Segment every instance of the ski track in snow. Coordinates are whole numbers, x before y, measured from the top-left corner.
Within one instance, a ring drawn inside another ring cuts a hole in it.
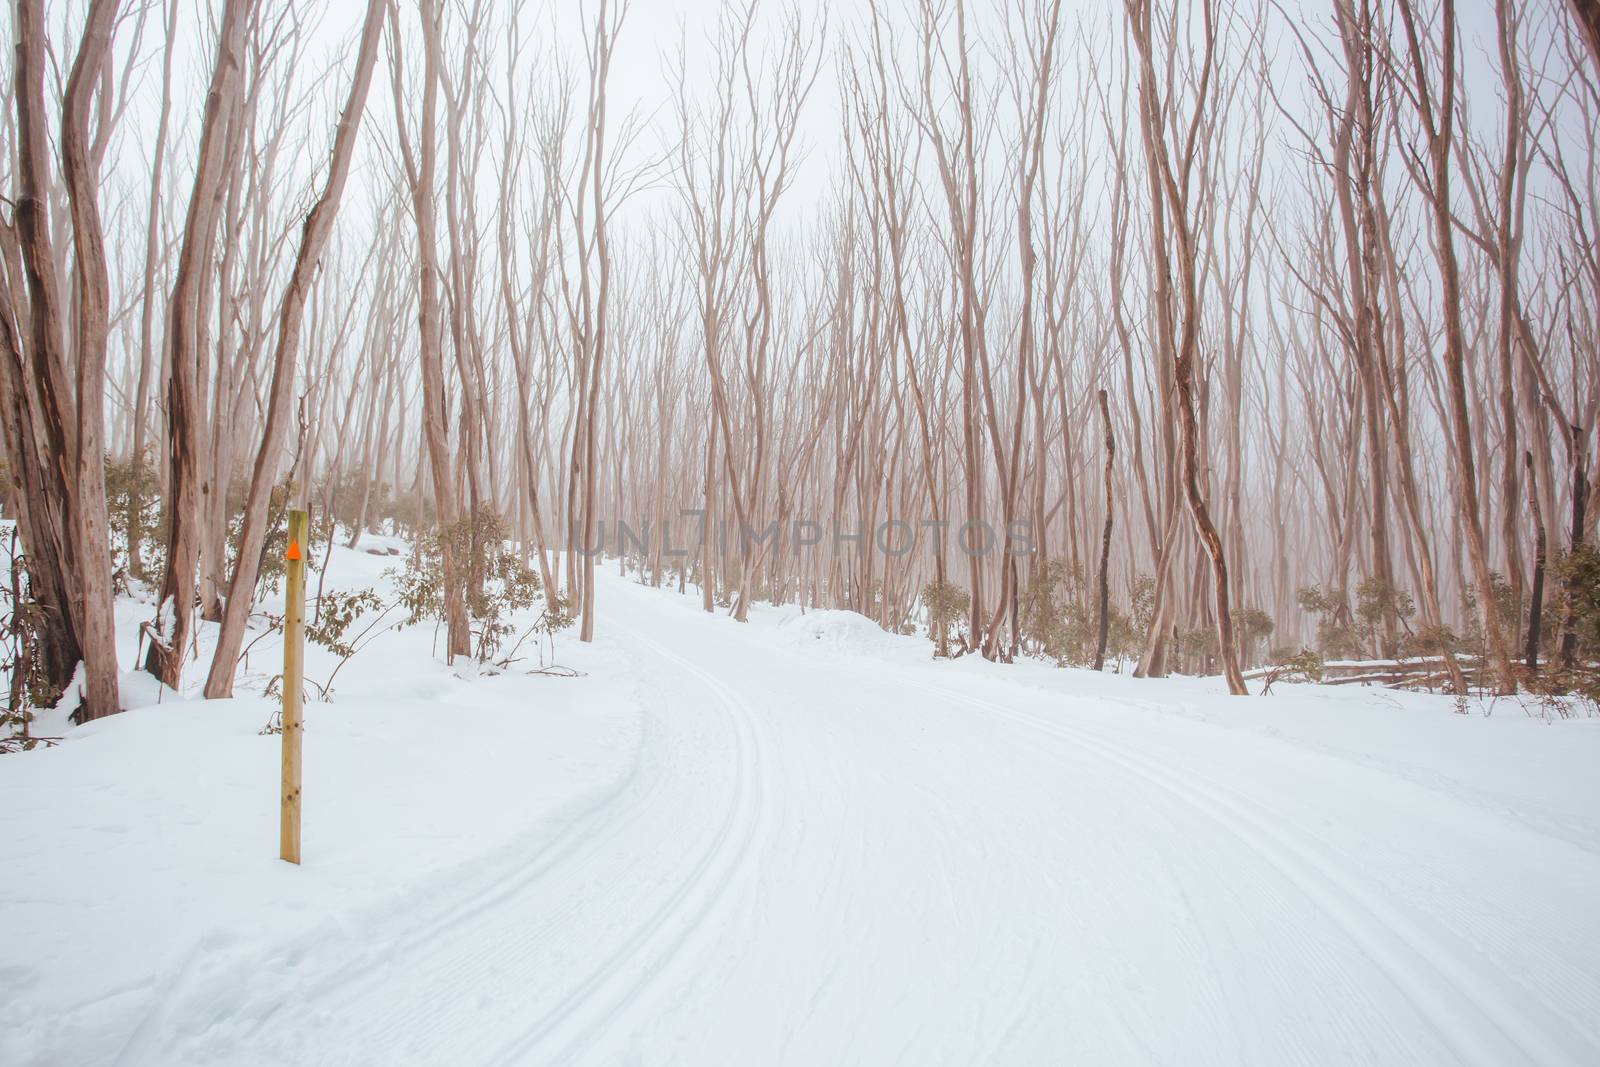
[[[664,972],[685,939],[703,922],[736,879],[748,875],[763,809],[767,758],[757,722],[746,702],[708,672],[638,633],[628,629],[629,643],[711,695],[709,702],[678,698],[660,718],[633,777],[604,806],[570,824],[557,839],[516,868],[496,863],[488,879],[430,909],[431,914],[396,914],[386,928],[360,927],[360,937],[383,946],[374,954],[349,945],[295,948],[289,967],[350,951],[352,962],[332,962],[303,987],[250,982],[232,1003],[180,979],[154,1013],[157,1020],[198,1018],[212,1024],[188,1034],[179,1022],[163,1041],[157,1025],[143,1028],[118,1059],[131,1063],[163,1061],[162,1044],[175,1039],[191,1062],[510,1063],[562,1063],[582,1054],[584,1040],[626,1010]],[[700,707],[703,731],[687,730],[682,711]],[[249,1021],[242,1029],[228,1024],[234,1017]]]
[[[624,1011],[651,981],[659,977],[680,945],[726,893],[733,881],[750,867],[763,809],[767,760],[756,718],[747,704],[710,673],[634,631],[625,630],[632,642],[702,683],[726,713],[736,739],[734,796],[713,839],[689,875],[675,886],[649,918],[607,956],[604,963],[491,1058],[493,1063],[556,1062],[542,1052],[549,1047],[570,1051],[580,1047],[583,1038]]]
[[[1600,855],[1460,795],[1340,754],[1165,713],[1158,702],[1097,694],[1079,700],[952,665],[806,645],[767,618],[745,626],[698,612],[686,599],[608,579],[601,595],[603,641],[628,658],[644,715],[635,763],[620,783],[380,913],[372,909],[244,955],[204,939],[151,988],[160,991],[112,1060],[121,1063],[339,1064],[1344,1063],[1584,1064],[1600,1062],[1600,925],[1588,912],[1600,880]],[[1539,868],[1487,878],[1497,859]]]
[[[1441,931],[1429,932],[1361,887],[1359,877],[1341,868],[1307,838],[1271,815],[1258,803],[1172,763],[1142,754],[1123,743],[1067,721],[1037,719],[990,701],[967,698],[964,702],[1038,731],[1083,746],[1178,801],[1199,810],[1301,890],[1393,980],[1396,989],[1434,1024],[1437,1034],[1466,1062],[1482,1064],[1584,1062],[1571,1054],[1586,1043],[1593,1049],[1594,1034],[1575,1031],[1576,1022],[1547,1010],[1522,984],[1485,982],[1474,970],[1474,961]],[[922,689],[936,699],[951,699],[937,689]]]

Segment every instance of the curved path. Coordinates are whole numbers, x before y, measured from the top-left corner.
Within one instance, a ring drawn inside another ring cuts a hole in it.
[[[188,1059],[213,1062],[838,1064],[1109,1063],[1600,1063],[1600,855],[1378,767],[1104,697],[1075,702],[945,665],[809,650],[772,627],[704,617],[681,599],[614,581],[605,583],[602,629],[637,665],[646,718],[638,765],[623,790],[534,854],[496,855],[449,899],[391,916],[380,948],[316,943],[263,963],[264,974],[216,1009],[231,1018],[177,1050]],[[125,1059],[145,1063],[162,1044],[159,1018],[130,1044]],[[204,1011],[205,989],[177,988],[170,1011]]]

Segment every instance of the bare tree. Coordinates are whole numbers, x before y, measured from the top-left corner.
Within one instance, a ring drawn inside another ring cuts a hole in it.
[[[52,233],[47,208],[51,186],[44,79],[46,51],[43,9],[37,0],[20,0],[15,9],[17,38],[14,97],[17,126],[18,193],[13,231],[27,285],[25,317],[6,307],[3,333],[9,374],[7,436],[36,471],[23,482],[26,515],[23,527],[34,575],[49,613],[44,628],[45,663],[51,683],[65,687],[80,655],[85,671],[85,689],[77,718],[90,719],[121,711],[112,598],[108,519],[104,489],[104,405],[109,305],[107,262],[98,201],[99,158],[90,135],[91,110],[97,98],[104,120],[114,102],[98,92],[105,76],[118,9],[115,0],[92,2],[66,87],[60,131],[62,170],[71,220],[74,270],[70,292],[58,263],[65,251]],[[13,321],[26,321],[26,332],[10,327]],[[71,342],[66,332],[70,308]]]
[[[145,628],[150,644],[144,667],[167,685],[177,688],[192,631],[199,549],[201,413],[198,389],[202,291],[216,233],[225,173],[227,126],[239,93],[243,43],[247,24],[255,12],[255,0],[225,0],[218,35],[216,56],[203,113],[199,153],[168,314],[172,324],[169,333],[167,416],[169,461],[167,512],[169,524],[165,571],[161,586],[157,620]]]
[[[1450,183],[1450,170],[1454,136],[1456,69],[1456,26],[1453,0],[1441,0],[1439,24],[1441,37],[1437,100],[1411,0],[1399,0],[1398,9],[1405,32],[1413,85],[1412,100],[1421,122],[1429,159],[1411,161],[1431,205],[1434,245],[1442,286],[1440,311],[1444,325],[1444,364],[1448,386],[1450,425],[1460,521],[1465,532],[1482,622],[1495,670],[1500,674],[1502,692],[1514,691],[1499,606],[1495,597],[1480,508],[1465,380],[1466,342],[1461,323],[1459,266],[1453,244]]]
[[[422,107],[415,152],[407,128],[403,70],[403,45],[394,5],[390,3],[391,43],[390,57],[400,152],[410,188],[414,221],[418,236],[417,276],[418,320],[422,391],[422,421],[431,470],[435,505],[443,534],[440,538],[448,657],[470,654],[471,642],[466,600],[466,560],[460,559],[458,528],[459,504],[453,463],[448,442],[439,296],[436,282],[439,272],[435,218],[437,105],[442,50],[440,17],[435,0],[421,0],[419,7],[423,56]]]
[[[290,418],[305,307],[316,269],[333,231],[373,75],[386,9],[386,0],[369,0],[363,25],[350,89],[337,127],[323,191],[305,219],[300,246],[278,316],[274,366],[261,446],[257,452],[247,495],[221,629],[205,687],[205,695],[212,699],[231,695],[235,669],[259,573],[260,556],[265,538],[270,496],[281,461]]]
[[[1201,3],[1202,37],[1199,74],[1191,111],[1169,145],[1168,118],[1173,115],[1159,91],[1152,15],[1149,0],[1127,0],[1128,24],[1140,57],[1140,112],[1151,196],[1153,253],[1157,259],[1155,299],[1159,346],[1168,350],[1182,433],[1182,486],[1194,524],[1211,561],[1214,580],[1215,623],[1219,653],[1229,690],[1234,695],[1248,694],[1238,663],[1224,550],[1200,482],[1200,443],[1195,401],[1195,369],[1201,324],[1198,303],[1197,260],[1190,217],[1190,179],[1205,119],[1216,57],[1215,11],[1209,1]]]

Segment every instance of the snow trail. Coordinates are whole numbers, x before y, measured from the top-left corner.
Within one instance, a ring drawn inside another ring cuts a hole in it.
[[[689,876],[672,889],[660,906],[587,977],[491,1058],[494,1063],[563,1062],[549,1052],[568,1052],[629,1007],[653,979],[659,978],[676,949],[709,914],[737,877],[747,872],[761,819],[766,765],[758,724],[746,703],[709,673],[634,630],[622,628],[629,642],[694,677],[705,686],[726,713],[736,736],[736,793],[712,843]]]
[[[1271,727],[1250,726],[1267,702],[1229,703],[1193,681],[1144,682],[1037,667],[930,661],[926,643],[882,634],[857,616],[762,608],[743,626],[675,595],[605,578],[598,655],[641,710],[627,765],[611,785],[548,811],[479,859],[443,871],[434,886],[332,916],[292,938],[249,949],[241,932],[210,932],[152,990],[139,1022],[107,1046],[67,1038],[17,1062],[47,1062],[67,1048],[83,1063],[582,1064],[1362,1063],[1577,1064],[1600,1062],[1600,924],[1591,905],[1600,870],[1589,785],[1539,782],[1533,819],[1505,807],[1503,777],[1450,754],[1432,776],[1393,766],[1381,728],[1362,742],[1317,705],[1320,689],[1270,697]],[[1526,745],[1594,746],[1595,730],[1459,718],[1442,706],[1396,708],[1396,729],[1482,733],[1485,760],[1501,737]],[[589,684],[501,678],[441,691],[538,703]],[[1362,694],[1345,691],[1333,707],[1357,709]]]
[[[1489,1065],[1518,1061],[1538,1063],[1581,1062],[1595,1035],[1574,1032],[1573,1020],[1552,1014],[1514,975],[1500,982],[1474,969],[1475,962],[1441,930],[1424,931],[1424,922],[1378,900],[1350,873],[1319,852],[1313,843],[1235,791],[1165,761],[1142,755],[1127,745],[1069,722],[1036,719],[987,700],[970,700],[971,705],[1085,746],[1174,798],[1203,812],[1305,892],[1394,982],[1397,989],[1433,1021],[1437,1034],[1467,1062]]]
[[[585,1035],[627,1006],[658,974],[680,940],[701,921],[746,862],[761,814],[763,754],[748,708],[716,680],[638,636],[635,644],[690,675],[717,698],[706,702],[693,690],[665,688],[646,729],[635,771],[606,803],[573,823],[545,848],[493,866],[486,879],[438,908],[394,914],[381,927],[359,926],[359,937],[382,946],[376,954],[338,943],[302,948],[308,984],[274,981],[245,984],[238,1002],[202,1007],[213,993],[200,993],[192,1005],[165,1008],[178,1017],[232,1016],[245,1022],[220,1044],[216,1024],[178,1038],[190,1062],[259,1057],[264,1062],[429,1063],[563,1062]],[[349,950],[362,958],[354,967],[339,960]],[[310,1020],[290,1028],[283,1019]]]

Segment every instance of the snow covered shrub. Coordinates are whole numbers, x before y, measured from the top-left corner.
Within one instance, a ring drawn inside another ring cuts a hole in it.
[[[1522,610],[1514,597],[1508,580],[1499,572],[1491,572],[1490,577],[1491,592],[1500,617],[1507,631],[1501,635],[1507,648],[1515,648],[1517,644],[1516,635],[1510,631],[1519,627]],[[1482,625],[1482,614],[1479,604],[1479,591],[1477,585],[1471,583],[1464,592],[1462,616],[1468,627],[1463,639],[1468,648],[1480,655],[1487,655],[1488,640]]]
[[[531,627],[524,631],[499,660],[497,666],[508,667],[519,660],[518,653],[529,638],[534,638],[539,655],[540,670],[544,670],[554,662],[554,638],[557,633],[573,625],[576,620],[570,599],[557,593],[546,593],[544,609]],[[545,653],[548,648],[551,663],[546,662]]]
[[[383,632],[396,626],[383,624],[399,604],[386,602],[371,588],[348,592],[338,591],[318,594],[313,615],[306,620],[304,632],[308,642],[333,654],[337,660],[326,681],[319,682],[308,676],[303,680],[316,691],[317,699],[327,701],[332,700],[334,679],[345,664]],[[267,627],[243,650],[242,661],[247,663],[250,649],[256,642],[273,633],[282,634],[285,626],[284,615],[262,612]],[[281,699],[282,674],[277,674],[268,682],[264,695]],[[274,718],[261,733],[281,733],[281,713],[275,711]],[[364,627],[352,633],[355,623],[373,612],[377,613]]]
[[[165,536],[162,522],[160,481],[153,462],[148,457],[142,462],[114,459],[108,456],[105,461],[106,500],[111,538],[112,567],[118,586],[125,586],[127,578],[142,579],[146,574],[159,573],[165,566]]]
[[[437,523],[437,513],[432,499],[417,491],[397,493],[390,502],[385,518],[390,522],[392,533],[412,539],[419,539]]]
[[[1350,611],[1347,594],[1344,589],[1333,587],[1326,589],[1316,585],[1301,588],[1297,592],[1297,600],[1302,610],[1318,618],[1317,639],[1318,649],[1326,659],[1359,659],[1362,654],[1360,638]]]
[[[29,735],[33,709],[53,706],[60,697],[60,691],[50,680],[39,652],[39,633],[45,609],[33,596],[25,556],[21,553],[17,527],[12,525],[2,551],[5,555],[5,582],[0,585],[0,671],[8,681],[5,703],[0,709],[0,752],[28,750],[42,741]]]
[[[1355,615],[1358,638],[1375,652],[1381,652],[1384,619],[1391,616],[1403,625],[1414,614],[1415,606],[1410,593],[1376,577],[1367,577],[1357,585]]]
[[[507,641],[519,632],[514,616],[535,606],[543,592],[541,579],[508,544],[504,522],[496,512],[479,508],[474,514],[417,539],[406,570],[392,573],[398,593],[398,604],[408,612],[407,623],[444,619],[444,554],[447,546],[467,578],[467,607],[474,639],[474,658],[481,664],[509,665],[517,647],[531,634],[551,634],[571,624],[570,608],[561,597],[546,597],[543,613],[530,625],[521,627],[522,637],[502,656]]]
[[[1210,623],[1179,630],[1172,650],[1182,665],[1184,673],[1199,674],[1209,674],[1215,671],[1215,664],[1218,654],[1218,638],[1215,626]]]
[[[970,595],[966,589],[949,580],[929,582],[922,590],[922,599],[928,613],[930,637],[936,645],[936,655],[948,655],[949,630],[969,611]]]
[[[1113,604],[1110,608],[1106,657],[1107,663],[1112,665],[1114,671],[1120,671],[1120,661],[1137,659],[1142,651],[1145,630]]]
[[[380,626],[396,605],[386,604],[372,588],[347,592],[337,591],[320,595],[317,599],[315,617],[306,623],[305,636],[308,641],[333,653],[339,659],[326,681],[318,685],[323,701],[331,696],[334,678],[343,666],[387,627]],[[352,635],[351,630],[357,620],[372,612],[378,613],[365,627]]]
[[[904,606],[881,579],[875,579],[856,592],[857,606],[860,613],[878,623],[885,631],[909,637],[918,631],[915,616],[906,611]],[[774,604],[781,602],[777,591],[771,591],[771,599]]]
[[[1557,560],[1551,568],[1552,574],[1562,593],[1558,595],[1563,604],[1563,616],[1570,610],[1576,637],[1578,659],[1586,661],[1600,659],[1600,548],[1586,544],[1580,544]],[[1570,587],[1570,597],[1565,591]]]
[[[1447,625],[1420,625],[1413,634],[1403,641],[1401,649],[1402,655],[1417,657],[1439,657],[1447,652],[1458,653],[1463,650],[1463,642],[1458,634]]]
[[[1269,657],[1273,664],[1263,677],[1263,695],[1268,694],[1275,681],[1298,680],[1309,682],[1320,682],[1324,675],[1324,662],[1322,656],[1314,650],[1302,647],[1298,651],[1282,648],[1273,650]]]
[[[1553,553],[1547,562],[1540,615],[1538,657],[1545,672],[1560,659],[1569,599],[1572,603],[1576,658],[1587,661],[1600,660],[1600,549],[1583,543],[1574,551]],[[1528,604],[1517,619],[1520,632],[1513,648],[1519,659],[1525,651],[1530,612]],[[1573,580],[1576,587],[1571,597],[1568,593],[1568,583]]]
[[[1131,611],[1129,622],[1136,640],[1130,647],[1130,654],[1136,654],[1148,636],[1153,619],[1154,608],[1155,582],[1154,576],[1149,574],[1140,574],[1134,580],[1130,591]]]
[[[1523,686],[1534,698],[1543,718],[1550,719],[1600,715],[1600,670],[1580,665],[1571,670],[1564,670],[1557,666],[1539,672],[1525,672],[1522,677]]]
[[[1098,636],[1098,607],[1090,604],[1082,569],[1058,559],[1052,559],[1035,568],[1023,596],[1021,631],[1025,643],[1062,666],[1085,666],[1091,662]]]
[[[398,603],[407,611],[406,626],[430,619],[439,620],[443,619],[443,581],[442,564],[435,539],[431,536],[418,539],[404,570],[386,570],[385,575],[393,580],[397,593]]]
[[[1383,645],[1384,620],[1391,616],[1409,630],[1408,620],[1416,610],[1410,593],[1378,578],[1369,576],[1358,582],[1355,592],[1355,604],[1352,610],[1347,590],[1335,587],[1308,586],[1298,590],[1297,597],[1301,609],[1318,618],[1317,644],[1321,654],[1330,659],[1362,659],[1386,654]],[[1445,634],[1434,634],[1431,640],[1436,645]],[[1429,654],[1440,654],[1442,648]]]
[[[731,608],[738,591],[742,575],[742,561],[735,557],[714,573],[715,585],[713,600],[716,605],[723,608]]]
[[[637,581],[642,585],[657,587],[674,584],[683,584],[688,578],[688,568],[680,558],[666,557],[658,560],[651,557],[642,557],[637,572]]]
[[[1575,712],[1591,715],[1600,714],[1600,619],[1600,549],[1582,543],[1551,562],[1550,575],[1556,594],[1548,600],[1542,629],[1547,667],[1524,680],[1530,690],[1546,698],[1546,706],[1564,717]],[[1563,663],[1561,650],[1570,616],[1574,645],[1571,665]]]
[[[1178,632],[1173,650],[1187,673],[1208,674],[1219,672],[1219,646],[1216,625],[1207,622]],[[1255,653],[1257,646],[1273,633],[1275,626],[1272,617],[1258,607],[1236,608],[1230,613],[1235,650],[1242,664],[1248,666],[1257,661]]]
[[[287,523],[286,516],[293,487],[292,483],[284,482],[273,487],[269,495],[267,524],[260,557],[256,593],[278,591],[287,572]],[[243,516],[242,509],[229,518],[227,539],[228,569],[231,573],[236,564],[239,542],[242,535]],[[315,557],[309,545],[305,546],[307,566],[310,570]]]
[[[353,531],[359,526],[364,530],[373,529],[392,513],[391,484],[381,479],[369,479],[364,472],[357,470],[343,473],[333,485],[328,488],[329,510],[340,526]]]
[[[1153,575],[1140,574],[1133,579],[1129,591],[1129,611],[1125,614],[1114,602],[1110,605],[1106,657],[1115,670],[1120,670],[1119,663],[1125,660],[1137,660],[1142,653],[1153,621],[1155,580]]]
[[[1241,663],[1248,664],[1256,662],[1255,652],[1258,645],[1270,637],[1275,628],[1275,622],[1269,614],[1260,608],[1249,607],[1234,610],[1231,615],[1236,644]]]
[[[468,592],[469,613],[475,622],[476,652],[478,662],[487,662],[501,651],[505,641],[517,632],[510,618],[516,613],[532,608],[539,598],[542,588],[538,574],[526,565],[515,552],[505,550],[503,542],[497,540],[488,556],[483,583],[477,590]]]

